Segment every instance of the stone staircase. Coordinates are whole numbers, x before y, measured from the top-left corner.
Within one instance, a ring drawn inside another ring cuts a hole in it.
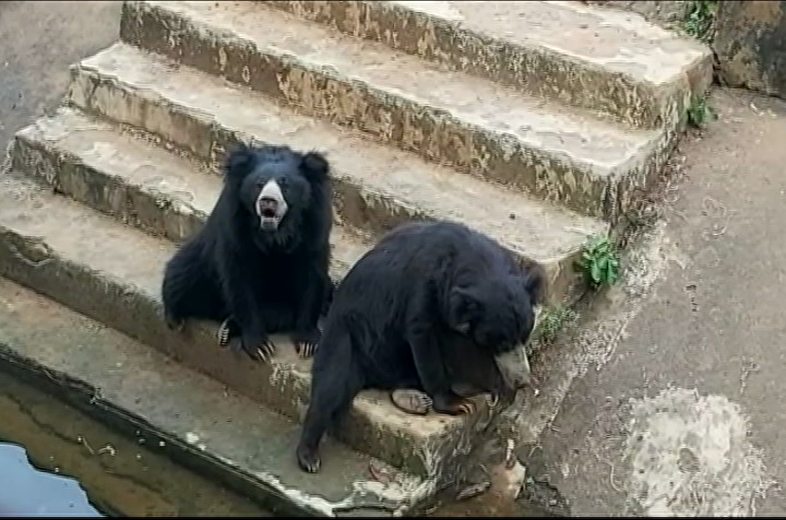
[[[213,324],[193,325],[183,335],[168,331],[161,316],[160,287],[164,264],[180,242],[201,226],[216,200],[221,183],[217,167],[228,147],[238,142],[274,143],[326,152],[336,178],[332,274],[338,280],[381,232],[409,219],[449,218],[492,235],[526,262],[542,262],[549,274],[551,303],[570,303],[582,289],[571,267],[587,235],[607,232],[626,209],[634,189],[647,187],[677,140],[691,96],[703,94],[712,79],[709,50],[648,24],[636,15],[587,7],[577,2],[253,1],[249,2],[126,1],[122,12],[121,41],[72,66],[70,87],[62,107],[20,131],[11,146],[0,197],[0,297],[9,307],[0,311],[0,358],[43,374],[84,397],[86,409],[118,417],[196,467],[269,504],[275,511],[326,516],[409,513],[452,478],[490,413],[485,408],[469,419],[438,415],[415,417],[398,412],[383,393],[367,391],[356,399],[350,418],[323,450],[323,472],[310,476],[297,469],[293,453],[309,389],[309,366],[280,338],[277,356],[270,365],[252,363],[216,347]],[[392,478],[370,478],[369,461]]]

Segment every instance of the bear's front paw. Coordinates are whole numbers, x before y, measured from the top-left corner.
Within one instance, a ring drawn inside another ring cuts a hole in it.
[[[316,328],[309,331],[293,333],[290,337],[294,344],[295,350],[302,358],[309,358],[313,356],[316,351],[322,333]]]
[[[225,341],[224,345],[228,344],[233,352],[238,353],[243,352],[247,354],[252,360],[257,361],[261,360],[267,363],[270,361],[275,352],[275,346],[266,335],[251,334],[243,332],[235,332],[232,327],[232,322],[229,318],[222,326],[225,332],[219,331],[219,343]]]

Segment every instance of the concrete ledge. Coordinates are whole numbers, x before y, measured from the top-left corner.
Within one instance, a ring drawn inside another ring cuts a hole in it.
[[[227,148],[238,142],[286,143],[298,149],[316,148],[326,153],[333,166],[335,216],[339,224],[376,237],[403,221],[442,218],[461,221],[494,237],[525,261],[534,261],[543,264],[550,276],[552,301],[571,299],[577,290],[579,281],[571,265],[581,249],[585,235],[606,232],[608,224],[563,210],[514,192],[424,161],[411,154],[365,140],[332,125],[314,120],[278,107],[265,97],[187,67],[173,67],[172,63],[123,44],[117,44],[74,66],[68,97],[70,103],[100,117],[146,131],[174,151],[180,151],[214,167]],[[60,138],[60,132],[46,132],[49,141],[56,143]]]
[[[514,188],[590,216],[612,218],[616,213],[620,190],[631,177],[635,186],[641,186],[640,170],[645,169],[653,153],[659,153],[662,132],[626,128],[536,97],[528,96],[472,76],[446,72],[419,59],[376,44],[363,43],[252,2],[126,2],[120,31],[124,41],[260,92],[309,116],[322,118],[351,129],[362,131],[383,143],[390,144],[477,177]]]
[[[490,79],[526,92],[606,114],[634,127],[656,128],[673,122],[692,94],[702,93],[711,80],[712,67],[710,50],[696,42],[651,25],[640,15],[608,11],[583,5],[578,2],[502,2],[498,1],[476,2],[439,1],[433,2],[389,1],[292,1],[260,1],[267,6],[292,13],[304,19],[323,24],[353,36],[384,43],[392,48],[438,63],[451,69]],[[702,79],[692,83],[684,79],[699,75]]]
[[[227,390],[219,383],[185,368],[152,349],[14,283],[0,277],[0,301],[13,302],[0,308],[0,369],[30,379],[105,423],[134,438],[144,438],[148,447],[165,453],[184,465],[211,477],[260,502],[278,516],[389,516],[393,513],[408,513],[434,491],[433,483],[393,470],[394,480],[388,486],[368,479],[369,458],[327,438],[323,453],[325,465],[319,475],[307,475],[297,468],[294,454],[299,428],[297,424],[260,407],[249,399]]]

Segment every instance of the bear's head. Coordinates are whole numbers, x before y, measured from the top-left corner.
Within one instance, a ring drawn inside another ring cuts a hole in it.
[[[234,184],[239,196],[240,208],[245,211],[255,227],[263,234],[289,234],[297,229],[316,192],[328,177],[329,164],[322,154],[315,152],[304,153],[297,152],[286,146],[274,146],[252,147],[241,145],[228,154],[225,164],[226,180]]]
[[[451,328],[473,340],[478,346],[497,355],[513,351],[517,347],[526,343],[534,326],[534,306],[541,302],[544,286],[544,278],[542,270],[534,269],[527,272],[504,272],[478,279],[472,284],[458,285],[451,288],[448,298],[448,323]]]

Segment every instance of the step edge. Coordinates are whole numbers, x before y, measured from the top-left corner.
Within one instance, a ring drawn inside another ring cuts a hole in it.
[[[466,60],[466,66],[455,56],[443,50],[444,44],[436,43],[437,51],[428,46],[417,50],[404,48],[391,34],[401,32],[405,24],[402,18],[411,18],[419,25],[429,28],[429,34],[435,34],[437,28],[461,41],[470,41],[475,43],[464,47],[507,48],[523,56],[541,54],[545,56],[545,61],[554,61],[564,63],[577,70],[606,76],[606,83],[614,78],[623,78],[629,83],[643,87],[648,91],[649,103],[656,105],[660,104],[657,92],[665,86],[676,83],[682,74],[696,67],[696,63],[712,53],[708,48],[703,48],[703,54],[684,64],[683,68],[659,82],[625,71],[616,71],[589,57],[576,56],[544,43],[530,42],[515,42],[488,32],[465,27],[437,14],[420,10],[395,2],[336,1],[331,3],[346,5],[360,13],[359,19],[371,18],[381,26],[380,19],[393,18],[399,31],[391,29],[381,37],[370,28],[366,30],[364,35],[358,36],[343,26],[332,17],[326,20],[324,15],[318,19],[315,13],[320,7],[310,8],[308,3],[283,1],[258,0],[267,7],[280,10],[298,18],[325,26],[347,35],[365,40],[379,42],[397,50],[420,57],[425,60],[443,64],[453,69],[489,79],[526,91],[526,85],[530,83],[522,78],[509,78],[499,70],[493,78],[481,73],[500,68],[487,66],[475,72],[461,68],[471,68],[477,60]],[[657,128],[655,116],[651,114],[640,123],[627,117],[625,107],[616,102],[613,106],[600,109],[605,118],[629,124],[635,128]],[[587,110],[595,108],[588,100],[583,103],[573,100],[568,104]],[[440,41],[436,34],[431,40]],[[572,97],[581,97],[576,93]]]
[[[379,186],[370,186],[352,174],[345,175],[340,170],[334,174],[334,191],[338,194],[345,193],[344,187],[350,191],[354,200],[356,194],[370,205],[384,208],[389,205],[399,208],[413,218],[437,219],[442,218],[453,219],[430,208],[409,201]],[[584,240],[577,232],[561,231],[559,239],[554,244],[564,244],[558,248],[566,252],[559,254],[540,254],[519,243],[511,243],[504,239],[499,240],[517,255],[551,266],[552,272],[556,272],[556,265],[567,262],[576,255]],[[591,232],[608,232],[609,224],[598,219],[576,214],[567,209],[556,206],[552,208],[547,202],[531,199],[529,195],[516,193],[522,203],[538,209],[542,208],[548,211],[554,211],[554,215],[577,215],[583,224],[593,225],[585,229]],[[141,89],[126,82],[116,82],[121,87],[128,84],[127,91],[153,103],[158,103],[184,114],[191,113],[184,105],[162,96],[158,91],[153,92],[149,89]],[[219,122],[212,116],[203,119],[199,116],[202,110],[192,113],[197,121],[202,123],[207,127],[218,125],[225,129],[226,133],[241,141],[254,141],[256,137],[241,130],[236,130]],[[84,73],[98,80],[103,77],[97,72],[82,68],[75,68],[78,74]],[[80,100],[81,94],[72,99],[76,105],[83,109],[79,104],[90,104],[88,100]],[[114,118],[104,110],[96,114],[100,117]],[[493,187],[489,189],[510,190],[502,186]],[[356,224],[347,222],[350,228],[357,229]],[[87,113],[96,113],[88,107]]]
[[[470,142],[477,153],[467,154],[460,148],[447,146],[444,141],[436,141],[428,149],[401,136],[397,137],[395,143],[400,149],[417,153],[429,161],[449,163],[464,173],[506,184],[539,198],[562,205],[578,213],[590,216],[603,216],[602,207],[596,197],[575,190],[575,186],[593,185],[592,191],[599,191],[606,185],[608,168],[595,161],[581,159],[581,154],[556,153],[533,141],[472,122],[457,116],[451,111],[437,108],[394,90],[379,89],[376,85],[341,74],[332,68],[315,65],[292,53],[257,45],[254,41],[233,33],[231,37],[224,35],[224,31],[197,17],[156,4],[136,3],[151,9],[139,14],[153,20],[148,28],[164,23],[155,17],[176,19],[191,28],[188,38],[202,39],[202,34],[214,35],[202,42],[206,45],[222,35],[223,48],[229,46],[233,57],[242,49],[253,48],[253,55],[266,57],[278,69],[290,71],[297,76],[303,74],[341,89],[345,96],[361,97],[382,113],[392,107],[406,114],[424,114],[425,119],[418,126],[429,135],[443,135],[433,129],[438,126],[450,129],[450,136]],[[297,106],[307,114],[382,139],[380,129],[348,114],[344,108],[339,107],[330,114],[324,113],[320,103],[310,103],[308,107],[298,105],[296,98],[300,95],[267,84],[261,76],[245,77],[233,70],[217,68],[217,63],[199,63],[193,55],[184,57],[181,48],[171,49],[154,36],[143,38],[141,32],[135,40],[134,34],[125,34],[123,41],[199,69],[205,73],[227,79],[239,85],[246,85],[291,107]],[[555,187],[538,172],[549,164],[582,180],[577,183],[567,183],[560,179]],[[661,129],[644,129],[650,135],[641,142],[656,138]],[[396,118],[396,130],[403,124],[404,119]],[[472,157],[484,157],[482,165]],[[525,176],[519,175],[522,167],[529,173]],[[628,151],[626,155],[634,154],[636,149]],[[390,135],[398,135],[398,129]]]

